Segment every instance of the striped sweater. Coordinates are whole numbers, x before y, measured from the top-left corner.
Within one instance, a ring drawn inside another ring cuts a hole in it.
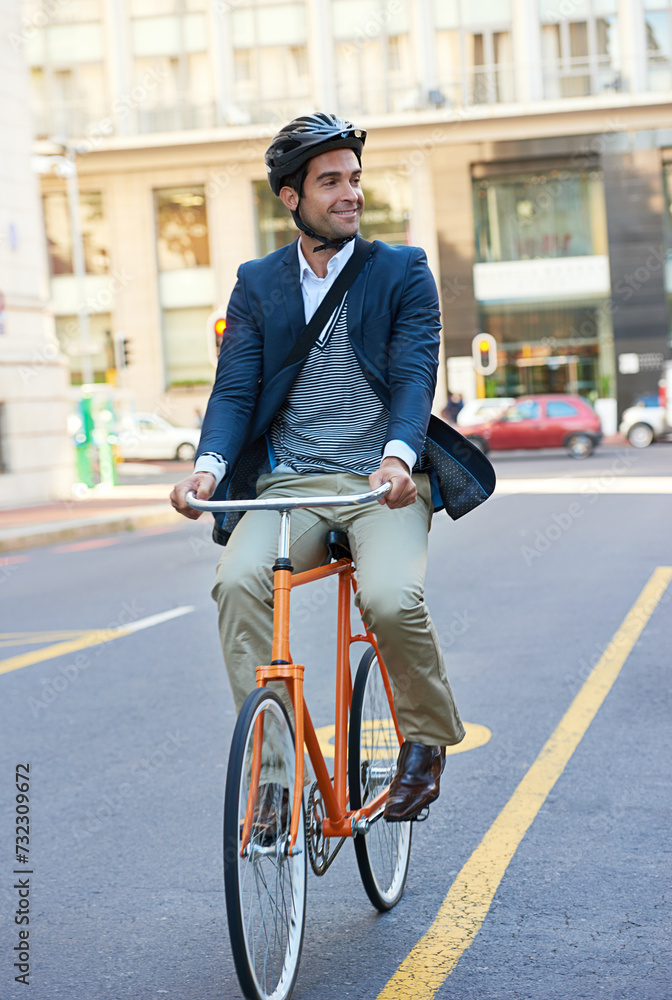
[[[367,476],[379,467],[386,438],[388,413],[365,379],[349,340],[347,330],[347,293],[313,346],[307,359],[288,396],[275,418],[270,431],[277,465],[274,470],[306,474],[322,472],[349,472]]]

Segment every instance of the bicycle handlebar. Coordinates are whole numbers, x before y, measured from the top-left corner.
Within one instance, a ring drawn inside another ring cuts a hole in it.
[[[271,497],[264,499],[218,501],[197,499],[193,491],[188,492],[186,496],[187,503],[194,509],[211,513],[224,512],[262,510],[286,511],[299,508],[360,505],[376,501],[387,494],[393,486],[389,481],[371,491],[360,494],[340,496],[312,497]]]

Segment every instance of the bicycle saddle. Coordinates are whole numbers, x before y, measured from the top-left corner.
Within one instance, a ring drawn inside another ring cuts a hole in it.
[[[338,530],[330,530],[327,536],[327,545],[330,561],[336,561],[340,559],[347,559],[352,560],[353,558],[350,548],[349,540],[346,532]]]

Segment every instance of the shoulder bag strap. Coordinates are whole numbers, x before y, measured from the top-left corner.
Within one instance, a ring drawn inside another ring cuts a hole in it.
[[[297,339],[288,355],[285,359],[280,370],[291,366],[300,361],[305,361],[332,314],[362,269],[370,254],[373,244],[360,237],[356,242],[353,254],[332,286],[311,319]]]

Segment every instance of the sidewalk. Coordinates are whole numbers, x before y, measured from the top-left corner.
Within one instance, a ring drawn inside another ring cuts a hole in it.
[[[104,491],[93,489],[84,498],[25,505],[21,507],[0,509],[0,553],[7,553],[37,546],[90,538],[112,533],[158,525],[184,523],[184,519],[172,509],[168,497],[172,486],[164,483],[115,486]]]

